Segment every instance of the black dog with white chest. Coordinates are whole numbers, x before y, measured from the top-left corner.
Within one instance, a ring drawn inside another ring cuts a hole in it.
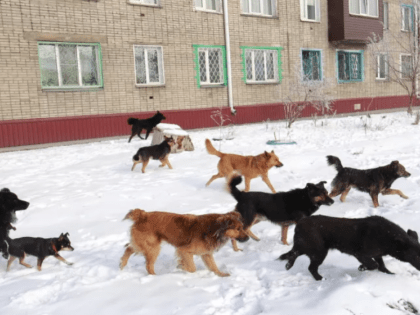
[[[37,269],[41,271],[42,264],[45,258],[52,256],[68,265],[73,265],[64,259],[58,252],[62,250],[65,251],[72,251],[74,250],[68,237],[70,233],[62,234],[57,238],[49,238],[45,239],[43,238],[25,237],[13,239],[8,238],[10,258],[7,265],[7,271],[9,271],[12,263],[17,257],[20,264],[30,269],[32,266],[24,262],[26,255],[31,255],[37,257]]]
[[[163,120],[167,118],[163,114],[158,111],[157,112],[157,113],[152,117],[145,119],[130,118],[127,120],[127,124],[132,125],[132,133],[128,141],[130,143],[131,139],[136,135],[141,139],[143,139],[140,135],[143,129],[147,130],[146,131],[146,134],[145,139],[147,139],[150,133],[153,129],[157,125]]]
[[[389,255],[401,261],[410,263],[416,269],[420,270],[420,246],[417,233],[411,230],[405,231],[398,225],[380,216],[373,216],[365,218],[355,219],[336,218],[324,216],[312,216],[299,221],[295,229],[294,242],[292,250],[280,256],[279,260],[289,260],[285,267],[288,270],[293,267],[295,260],[302,255],[307,255],[310,259],[310,264],[308,269],[316,280],[320,280],[324,278],[318,273],[318,268],[326,258],[327,254],[330,249],[336,249],[346,254],[354,256],[361,264],[359,268],[360,271],[377,269],[382,272],[390,274],[392,273],[386,268],[382,256]]]
[[[6,259],[9,257],[8,250],[9,245],[7,241],[10,229],[17,229],[11,224],[16,222],[16,211],[26,210],[29,206],[29,202],[19,199],[16,194],[12,193],[8,188],[3,188],[0,192],[0,252],[4,254],[1,255]]]
[[[235,210],[242,215],[244,223],[244,229],[248,231],[251,226],[263,218],[282,226],[282,239],[283,244],[287,244],[287,234],[288,226],[295,223],[303,218],[311,215],[319,209],[321,205],[331,205],[335,202],[328,196],[328,193],[324,186],[326,182],[322,181],[317,184],[307,183],[306,187],[301,189],[296,189],[286,192],[279,192],[274,194],[261,192],[240,192],[236,186],[242,182],[242,178],[238,176],[231,179],[229,186],[231,194],[238,202]],[[248,234],[255,239],[252,234]]]

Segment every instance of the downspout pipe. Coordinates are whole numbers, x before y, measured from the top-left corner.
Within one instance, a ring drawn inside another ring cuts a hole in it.
[[[222,0],[223,2],[223,11],[224,21],[225,35],[226,49],[227,61],[228,83],[228,103],[231,110],[232,115],[236,115],[236,111],[233,105],[233,96],[232,75],[231,53],[230,40],[229,24],[228,9],[228,0]]]

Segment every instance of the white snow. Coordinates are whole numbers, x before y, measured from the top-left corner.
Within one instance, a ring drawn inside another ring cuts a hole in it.
[[[229,243],[214,255],[220,270],[230,272],[230,277],[220,278],[206,269],[200,258],[196,258],[197,272],[191,274],[178,269],[173,248],[165,244],[155,265],[156,276],[147,275],[143,256],[132,256],[124,270],[119,271],[119,261],[128,240],[129,221],[121,221],[128,211],[136,207],[149,211],[161,211],[198,214],[227,212],[234,209],[235,201],[225,188],[225,179],[218,179],[205,188],[206,181],[215,173],[218,157],[207,154],[203,141],[219,134],[219,130],[189,131],[196,151],[174,154],[169,157],[173,170],[158,167],[158,161],[151,161],[143,175],[140,167],[131,173],[131,159],[140,146],[150,145],[150,141],[125,139],[0,154],[1,187],[7,187],[31,204],[27,211],[18,212],[17,231],[11,231],[11,236],[56,237],[68,231],[75,251],[62,253],[63,257],[75,265],[68,266],[51,257],[44,261],[43,270],[27,269],[14,261],[10,272],[6,273],[6,260],[0,257],[0,314],[102,314],[203,314],[207,315],[250,314],[403,314],[405,300],[420,309],[420,272],[410,265],[389,257],[385,258],[386,266],[396,275],[389,275],[376,271],[359,272],[356,258],[332,250],[318,271],[326,280],[316,282],[308,271],[309,259],[305,256],[298,258],[293,268],[286,272],[284,263],[275,259],[292,247],[280,244],[280,227],[265,221],[253,227],[252,231],[262,239],[259,243],[252,240],[239,244],[243,251],[235,253]],[[246,155],[254,155],[274,149],[285,167],[270,169],[269,178],[278,192],[303,187],[309,182],[328,181],[327,190],[337,171],[326,163],[326,155],[337,155],[345,166],[363,169],[381,166],[398,159],[413,176],[396,180],[392,188],[400,189],[410,198],[406,201],[398,196],[379,196],[380,207],[375,209],[368,194],[352,190],[343,204],[336,197],[333,206],[321,208],[316,214],[353,218],[380,214],[405,228],[420,231],[420,127],[411,125],[413,119],[403,112],[360,117],[337,118],[317,121],[317,127],[312,120],[295,122],[289,133],[281,122],[262,123],[235,127],[235,139],[221,143],[221,151]],[[273,131],[282,125],[281,132],[298,145],[266,146],[266,141],[273,140]],[[260,178],[251,181],[251,190],[271,192]],[[27,257],[26,262],[36,266],[36,257]],[[293,242],[294,226],[288,233],[289,243]],[[219,142],[214,142],[215,147],[219,149]]]

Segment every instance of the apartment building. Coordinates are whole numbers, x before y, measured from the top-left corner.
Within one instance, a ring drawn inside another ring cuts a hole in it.
[[[414,8],[408,3],[402,5],[399,0],[103,0],[0,0],[0,147],[93,138],[129,134],[130,128],[126,122],[128,117],[147,118],[160,109],[167,118],[166,122],[179,124],[185,129],[216,126],[209,116],[217,108],[222,108],[226,114],[237,112],[230,119],[237,124],[285,118],[281,100],[287,96],[289,85],[298,68],[310,80],[332,79],[334,83],[331,93],[335,97],[334,109],[339,113],[407,106],[406,92],[396,84],[386,80],[386,68],[383,58],[378,58],[378,68],[370,67],[371,61],[366,51],[368,38],[373,33],[382,36],[389,28],[408,32],[414,29]],[[304,115],[313,113],[309,109]]]

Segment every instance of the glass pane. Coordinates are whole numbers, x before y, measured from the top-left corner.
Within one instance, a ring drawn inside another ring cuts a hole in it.
[[[367,14],[367,1],[369,0],[360,0],[360,13],[363,14]]]
[[[254,52],[255,74],[255,80],[258,81],[265,81],[265,76],[264,57],[264,51],[262,50],[255,50]]]
[[[261,13],[261,0],[251,0],[251,12],[254,13]]]
[[[60,64],[61,73],[62,81],[62,85],[79,85],[78,76],[78,72],[77,49],[77,45],[58,45],[59,50]]]
[[[386,78],[386,56],[382,54],[383,55],[379,55],[379,78],[383,78],[382,79]]]
[[[315,0],[307,0],[307,19],[314,20],[316,19],[315,2]]]
[[[158,53],[157,49],[149,49],[147,50],[148,62],[149,78],[149,82],[157,83],[161,82],[159,80],[159,72],[158,57]]]
[[[347,57],[346,53],[342,52],[339,52],[338,54],[339,72],[339,79],[342,80],[349,80],[349,73],[348,75],[349,70]]]
[[[82,80],[82,86],[94,86],[99,85],[99,79],[97,65],[98,65],[97,61],[96,48],[95,46],[79,46],[79,55],[81,68]]]
[[[304,75],[303,79],[306,80],[310,80],[312,76],[312,69],[311,65],[310,52],[308,51],[302,51],[302,57],[303,75]]]
[[[410,78],[410,77],[412,74],[412,63],[411,56],[401,56],[401,60],[402,64],[401,66],[402,70],[402,77],[405,78]]]
[[[312,74],[312,80],[319,80],[321,79],[320,70],[320,52],[319,52],[313,51],[315,52],[311,52],[311,56]]]
[[[361,77],[360,56],[359,54],[350,54],[351,66],[351,79],[355,79],[356,80],[361,79]]]
[[[403,29],[407,31],[411,30],[410,29],[410,9],[408,7],[404,7],[403,10],[403,21],[404,25]]]
[[[247,80],[251,80],[253,79],[252,70],[252,52],[250,51],[246,51],[245,55],[246,63],[246,78]]]
[[[369,15],[374,16],[378,16],[378,0],[368,0],[369,2]]]
[[[388,29],[388,3],[384,2],[383,5],[383,17],[384,29]]]
[[[222,58],[220,49],[209,49],[208,55],[209,57],[209,71],[210,83],[222,83],[221,64]]]
[[[159,0],[143,0],[141,1],[145,4],[153,4],[157,5],[159,3],[157,1]]]
[[[242,4],[242,9],[244,13],[249,13],[249,0],[241,0]]]
[[[206,55],[205,51],[199,51],[199,64],[200,78],[200,82],[207,82],[206,64]]]
[[[207,2],[207,6],[206,9],[209,10],[216,10],[216,0],[204,0]]]
[[[360,1],[362,0],[350,0],[350,7],[349,9],[350,13],[359,14],[360,14]]]
[[[136,84],[147,84],[146,77],[145,54],[145,52],[144,48],[140,47],[135,47],[135,57],[136,77]]]
[[[39,45],[39,58],[41,74],[41,86],[59,86],[57,66],[55,47],[55,45]]]
[[[263,3],[263,14],[268,15],[273,15],[272,10],[272,0],[264,0],[262,1]]]
[[[203,1],[206,1],[204,0],[195,0],[195,4],[196,8],[203,8]]]
[[[267,76],[267,80],[273,80],[275,79],[274,64],[274,52],[270,51],[266,52],[266,60]]]

